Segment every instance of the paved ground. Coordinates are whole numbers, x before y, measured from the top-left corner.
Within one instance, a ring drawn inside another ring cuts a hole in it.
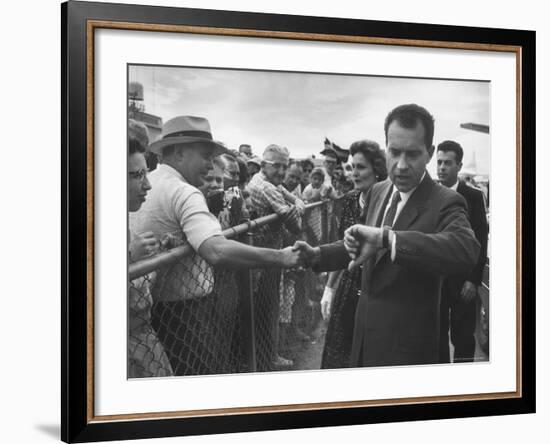
[[[327,323],[321,320],[318,324],[318,327],[312,332],[312,340],[308,342],[304,342],[296,347],[296,351],[293,370],[301,370],[320,369],[321,363],[321,359],[324,345],[324,341]]]
[[[318,319],[313,323],[317,326],[310,333],[311,341],[303,342],[297,342],[291,345],[290,350],[290,356],[294,361],[294,365],[291,370],[303,370],[320,369],[321,360],[327,323],[320,318],[320,308],[318,302],[314,302],[311,308],[312,312],[318,312]],[[489,360],[488,352],[489,316],[489,265],[487,265],[484,271],[483,280],[484,285],[480,291],[480,299],[478,313],[478,318],[475,335],[476,337],[476,348],[474,360],[479,362]],[[486,316],[481,316],[482,306],[483,305]],[[450,344],[451,357],[453,353],[452,343]]]
[[[324,339],[327,326],[327,322],[320,320],[317,327],[312,334],[312,340],[308,342],[295,343],[291,348],[291,352],[294,363],[292,370],[305,370],[320,369],[322,355],[324,344]],[[481,328],[481,323],[478,322],[476,332],[476,349],[474,357],[475,362],[488,361],[488,356],[480,346],[480,342],[485,340],[484,334]],[[451,357],[454,351],[450,342]]]

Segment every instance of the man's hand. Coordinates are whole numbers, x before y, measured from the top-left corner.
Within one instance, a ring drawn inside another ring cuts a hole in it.
[[[290,220],[298,218],[300,215],[300,214],[296,206],[290,206],[290,210],[285,213],[282,217],[284,222],[286,222]]]
[[[469,281],[465,281],[463,287],[461,291],[461,296],[464,302],[469,302],[473,300],[477,295],[477,286],[473,283]]]
[[[160,241],[160,247],[161,251],[165,251],[179,246],[183,244],[184,242],[181,236],[182,235],[178,235],[171,233],[167,233],[162,236],[162,237]]]
[[[320,258],[320,251],[319,247],[312,247],[307,243],[303,241],[296,241],[291,250],[295,251],[299,253],[301,262],[301,266],[307,268],[312,266],[318,263]]]
[[[282,256],[282,263],[283,261],[282,268],[297,268],[302,266],[302,261],[301,257],[300,252],[289,246],[281,250]]]
[[[295,204],[296,208],[298,211],[299,215],[303,215],[305,211],[305,204],[301,199],[297,198],[296,197]]]
[[[349,264],[348,269],[351,270],[364,263],[369,258],[375,254],[382,246],[382,229],[380,228],[362,225],[357,224],[347,229],[344,236],[344,245],[352,260]]]
[[[152,232],[146,232],[136,236],[134,240],[130,242],[129,249],[130,257],[132,262],[134,262],[157,253],[159,249],[159,242],[156,238]]]

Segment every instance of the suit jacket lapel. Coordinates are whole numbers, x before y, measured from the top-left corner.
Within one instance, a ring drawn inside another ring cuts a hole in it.
[[[427,172],[423,180],[409,198],[401,211],[392,228],[397,231],[408,229],[416,219],[420,213],[422,213],[427,207],[429,205],[428,200],[431,190],[435,184]]]
[[[427,207],[427,198],[434,183],[427,172],[423,180],[409,198],[393,224],[393,230],[404,230],[411,226],[418,216]],[[376,254],[376,259],[373,265],[376,266],[381,261],[384,256],[389,256],[390,254],[389,250],[381,250]],[[385,200],[386,204],[383,208],[385,208],[390,195],[389,193]]]
[[[388,179],[387,185],[380,192],[381,199],[376,199],[374,211],[374,219],[370,225],[378,227],[380,226],[383,220],[385,209],[391,196],[393,189],[393,185]]]
[[[368,212],[368,216],[364,224],[377,227],[381,224],[388,201],[391,196],[391,192],[393,188],[393,183],[388,179],[376,194],[371,196],[370,202],[367,204],[371,207]],[[370,282],[370,277],[376,261],[376,257],[372,257],[363,264],[362,283],[362,287],[363,291],[366,291]]]

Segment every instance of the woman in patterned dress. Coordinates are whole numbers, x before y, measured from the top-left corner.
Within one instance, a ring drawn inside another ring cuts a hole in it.
[[[156,273],[150,273],[130,281],[128,292],[128,378],[157,377],[173,375],[172,368],[162,345],[156,333],[151,324],[151,310],[152,302],[151,289]],[[148,140],[147,128],[142,123],[130,120],[129,125],[128,164],[128,211],[132,213],[138,211],[145,199],[148,192],[151,188],[147,175],[148,169],[144,155]],[[129,231],[129,262],[135,262],[158,252],[160,244],[151,232],[138,234]]]
[[[361,284],[360,279],[361,269],[356,267],[353,271],[343,270],[331,272],[321,302],[321,309],[324,320],[329,319],[325,339],[321,368],[343,368],[348,367],[352,341],[355,312]],[[353,143],[350,147],[350,152],[352,159],[354,190],[344,196],[339,236],[343,239],[344,231],[352,225],[363,222],[366,211],[364,202],[367,194],[372,185],[387,178],[386,162],[384,153],[376,142],[368,140],[362,140]]]

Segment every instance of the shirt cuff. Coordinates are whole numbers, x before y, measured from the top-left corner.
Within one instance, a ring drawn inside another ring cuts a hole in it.
[[[394,262],[395,262],[396,252],[396,240],[397,236],[396,236],[395,232],[391,232],[393,233],[391,245],[391,261]]]

